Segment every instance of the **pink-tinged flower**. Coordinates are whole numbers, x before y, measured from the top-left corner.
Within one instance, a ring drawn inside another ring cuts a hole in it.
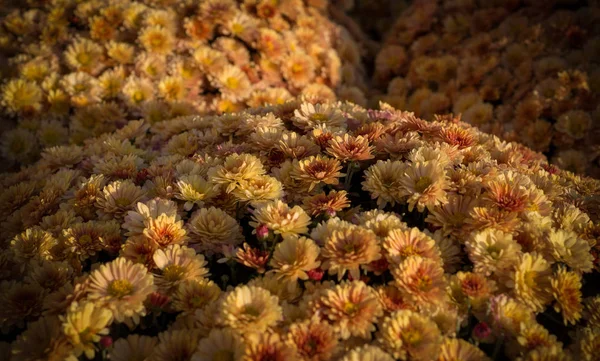
[[[111,347],[113,343],[113,341],[112,337],[108,336],[104,336],[100,339],[100,343],[101,347],[106,349]]]
[[[256,234],[258,239],[261,240],[265,239],[267,238],[269,234],[269,230],[267,226],[263,224],[260,224],[256,229]]]
[[[323,277],[325,272],[320,268],[316,268],[307,272],[308,278],[314,281],[321,281],[321,280]]]
[[[491,336],[492,332],[491,328],[488,324],[484,322],[479,322],[473,329],[473,337],[481,341],[486,340]]]

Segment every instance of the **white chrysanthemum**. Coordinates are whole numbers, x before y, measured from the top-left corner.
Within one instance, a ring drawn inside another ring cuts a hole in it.
[[[154,281],[154,277],[148,273],[146,268],[140,264],[135,264],[130,261],[120,257],[109,263],[104,264],[90,274],[88,290],[88,299],[92,300],[113,312],[113,316],[117,321],[122,322],[129,318],[133,318],[135,322],[140,316],[144,316],[146,311],[143,303],[147,296],[155,291]]]

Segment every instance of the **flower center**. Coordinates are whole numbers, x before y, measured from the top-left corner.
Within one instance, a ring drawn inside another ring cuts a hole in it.
[[[425,275],[423,275],[416,281],[416,285],[418,289],[423,291],[428,289],[431,287],[432,281],[430,277]]]
[[[133,98],[134,102],[138,103],[144,100],[144,95],[142,91],[140,90],[137,91],[133,93],[132,100]]]
[[[232,29],[231,30],[234,35],[238,35],[242,33],[244,30],[244,26],[241,24],[237,23],[232,25]]]
[[[200,295],[195,295],[197,296],[193,296],[190,300],[190,304],[195,308],[199,308],[203,307],[206,303],[206,298]]]
[[[310,120],[320,122],[325,122],[328,118],[325,114],[319,113],[314,113],[309,116]]]
[[[128,198],[124,197],[120,197],[120,198],[115,199],[115,204],[120,207],[125,207],[129,205],[130,205],[130,201]]]
[[[402,333],[401,337],[404,342],[411,345],[415,345],[421,342],[422,338],[423,338],[420,332],[419,332],[415,330],[407,330]]]
[[[495,246],[489,246],[487,249],[488,254],[494,259],[498,259],[500,255],[500,250]]]
[[[88,244],[92,242],[92,239],[90,235],[85,234],[85,235],[80,236],[78,240],[79,244],[84,245]]]
[[[356,245],[351,243],[346,243],[345,245],[344,243],[343,249],[345,252],[346,253],[352,253],[356,251]]]
[[[291,69],[293,73],[298,73],[302,71],[303,70],[303,66],[300,64],[297,63],[292,65]]]
[[[255,307],[251,305],[249,305],[245,307],[243,313],[250,316],[254,317],[258,317],[260,315],[260,311]]]
[[[81,65],[85,65],[84,66],[89,64],[91,60],[91,56],[89,54],[85,53],[81,53],[76,56],[77,60]]]
[[[228,89],[237,89],[239,86],[239,81],[237,78],[233,77],[228,77],[225,83]]]
[[[430,177],[423,176],[419,178],[415,184],[415,191],[419,193],[422,193],[433,183]]]
[[[355,314],[358,310],[358,305],[355,304],[351,302],[347,301],[344,305],[344,312],[349,315],[351,315]]]
[[[173,282],[181,280],[185,272],[185,269],[181,266],[172,264],[167,266],[163,269],[163,273],[162,275],[165,280],[169,282]]]
[[[527,286],[531,288],[535,288],[536,284],[536,280],[537,272],[533,271],[529,271],[531,272],[526,272],[524,276],[524,281]]]
[[[108,289],[108,293],[112,296],[118,298],[122,298],[129,295],[133,292],[133,285],[127,280],[120,279],[122,280],[115,280],[110,283]]]
[[[159,47],[163,45],[164,41],[162,37],[158,36],[154,36],[150,41],[151,46],[154,47]]]
[[[228,350],[218,350],[213,354],[212,359],[214,361],[233,361],[234,357],[233,352],[232,352]]]

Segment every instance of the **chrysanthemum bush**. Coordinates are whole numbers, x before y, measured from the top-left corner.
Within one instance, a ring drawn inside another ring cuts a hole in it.
[[[449,112],[462,115],[464,121],[510,140],[515,140],[550,156],[552,162],[565,169],[598,177],[600,173],[600,109],[597,95],[600,89],[600,71],[599,64],[600,34],[598,26],[600,14],[597,2],[571,1],[530,1],[526,0],[470,1],[439,0],[435,1],[416,1],[396,19],[395,24],[390,28],[375,60],[374,87],[380,94],[373,96],[375,106],[378,100],[383,100],[399,108],[413,111],[423,118],[432,119],[435,114]]]
[[[42,148],[69,143],[81,144],[84,139],[119,129],[129,120],[143,118],[150,123],[183,115],[240,111],[248,107],[282,103],[296,96],[318,98],[324,101],[347,99],[364,104],[364,71],[361,64],[361,49],[345,29],[328,20],[327,2],[296,0],[219,0],[187,1],[174,0],[120,1],[96,0],[77,1],[69,0],[8,2],[0,23],[0,51],[9,65],[2,71],[4,78],[0,91],[1,102],[0,115],[4,118],[17,120],[19,127],[4,134],[0,142],[0,154],[8,161],[24,163],[34,161]]]
[[[350,103],[315,103],[293,101],[277,106],[254,108],[231,116],[185,116],[152,124],[145,120],[133,121],[119,130],[75,145],[46,148],[37,163],[0,178],[1,272],[0,292],[1,359],[18,361],[78,359],[143,360],[347,360],[593,360],[600,340],[600,297],[597,286],[600,221],[600,182],[549,165],[543,156],[523,146],[488,135],[449,115],[426,121],[382,103],[382,110],[368,110]]]

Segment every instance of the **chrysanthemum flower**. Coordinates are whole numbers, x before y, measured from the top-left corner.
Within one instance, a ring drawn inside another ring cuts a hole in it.
[[[102,217],[108,218],[115,217],[121,217],[136,204],[145,197],[145,192],[128,179],[123,181],[114,181],[103,188],[101,197],[97,198],[96,204]]]
[[[342,161],[362,161],[374,158],[373,152],[375,147],[369,145],[369,140],[361,135],[354,137],[346,133],[342,136],[336,136],[328,142],[327,153]]]
[[[287,284],[278,280],[274,273],[267,274],[261,275],[250,280],[247,285],[262,288],[268,291],[273,295],[277,296],[282,303],[283,313],[284,317],[283,321],[287,324],[296,320],[294,319],[286,319],[286,307],[290,306],[290,303],[293,303],[299,300],[303,290],[298,284]]]
[[[378,209],[369,211],[363,212],[355,216],[355,220],[362,226],[374,232],[379,239],[382,240],[386,238],[393,230],[407,230],[407,224],[401,221],[399,214],[389,212],[385,212]]]
[[[575,352],[574,356],[576,359],[589,361],[594,360],[597,356],[597,351],[600,344],[600,339],[599,334],[600,329],[594,327],[588,326],[578,332],[575,336],[576,343],[573,348]],[[567,360],[566,356],[564,359]]]
[[[11,114],[30,115],[36,114],[40,109],[41,111],[43,93],[41,88],[34,82],[28,81],[21,79],[12,79],[2,87],[2,104],[7,111]]]
[[[239,224],[235,219],[219,208],[211,207],[209,208],[202,208],[193,213],[188,223],[190,240],[189,241],[190,247],[199,250],[203,249],[217,251],[223,246],[236,246],[243,242],[243,237]]]
[[[152,353],[158,342],[157,338],[135,334],[131,334],[125,338],[121,338],[115,341],[113,347],[109,350],[110,359],[116,361],[145,361]]]
[[[488,275],[495,273],[500,273],[509,269],[518,262],[518,258],[521,253],[521,246],[512,238],[511,234],[490,228],[483,231],[472,234],[465,244],[469,259],[474,263],[476,272],[482,273]]]
[[[13,326],[23,327],[26,322],[35,320],[41,315],[43,307],[43,301],[47,291],[41,285],[34,283],[27,283],[12,281],[2,281],[0,284],[0,301],[4,305],[0,313],[0,327],[6,330],[11,330]]]
[[[325,214],[329,216],[333,216],[345,208],[349,207],[349,202],[346,191],[339,191],[332,190],[328,194],[322,193],[317,194],[308,198],[305,198],[303,202],[303,208],[312,216],[316,216],[320,214]]]
[[[389,160],[385,161],[380,161],[368,168],[365,172],[365,180],[362,184],[362,188],[371,194],[371,198],[376,200],[379,207],[382,208],[389,203],[393,206],[398,202],[402,202],[403,196],[401,190],[401,178],[406,169],[406,164],[402,162]]]
[[[562,314],[565,325],[574,324],[581,318],[582,306],[581,296],[582,298],[581,288],[582,286],[581,277],[577,272],[568,271],[562,266],[554,275],[551,280],[552,294],[555,301],[554,307],[555,311]]]
[[[376,346],[370,345],[366,345],[366,346],[355,348],[351,350],[345,354],[341,361],[393,361],[394,359],[392,356]]]
[[[385,318],[380,328],[379,334],[379,338],[382,348],[398,359],[405,360],[407,359],[416,360],[436,359],[440,351],[442,340],[441,334],[435,323],[430,319],[418,313],[408,310],[400,310]]]
[[[304,360],[311,361],[322,361],[329,360],[336,351],[338,345],[338,341],[333,327],[325,322],[313,317],[311,319],[292,324],[287,335],[286,343],[294,347],[299,356]]]
[[[254,221],[249,224],[255,228],[261,225],[265,226],[276,234],[281,234],[281,236],[302,234],[306,233],[311,220],[309,216],[304,211],[300,206],[295,206],[291,208],[282,201],[278,201],[261,204],[254,210],[252,218]]]
[[[127,241],[123,244],[119,255],[124,258],[134,263],[140,263],[149,268],[154,267],[153,255],[158,248],[158,244],[143,236],[137,235],[127,239]]]
[[[265,171],[260,160],[256,156],[249,154],[234,154],[227,157],[223,165],[212,168],[208,171],[208,180],[215,184],[221,184],[225,186],[228,193],[232,192],[239,184],[240,181],[245,180],[250,180],[265,173]]]
[[[277,149],[285,155],[287,158],[300,159],[317,155],[321,148],[306,136],[293,132],[284,132],[276,145]]]
[[[450,282],[452,298],[458,303],[459,307],[463,307],[467,303],[476,312],[484,312],[487,306],[489,300],[496,290],[496,283],[492,280],[486,279],[482,274],[469,272],[459,272],[454,275]]]
[[[490,204],[502,210],[513,212],[519,212],[528,207],[529,195],[529,190],[531,182],[527,177],[510,172],[506,173],[502,173],[487,183],[487,190],[484,194],[484,199]]]
[[[188,238],[186,230],[183,227],[183,221],[177,221],[177,216],[169,216],[163,213],[156,218],[149,218],[146,227],[143,232],[143,235],[150,240],[154,242],[160,247],[165,247],[174,244],[183,244],[187,243]]]
[[[391,263],[397,265],[401,264],[404,260],[410,256],[419,256],[436,260],[441,261],[440,252],[436,245],[435,241],[415,227],[405,230],[401,229],[392,229],[388,234],[383,241],[383,247],[385,251],[385,258]]]
[[[472,208],[467,219],[465,221],[468,230],[473,231],[481,231],[490,228],[509,233],[515,230],[519,224],[518,214],[514,212],[504,211],[498,208],[482,207],[477,206]]]
[[[548,251],[556,261],[565,264],[578,272],[591,272],[593,268],[593,257],[590,251],[590,244],[585,240],[581,238],[574,232],[560,229],[556,230],[552,229],[547,235],[546,241],[549,247]]]
[[[253,205],[257,205],[262,203],[279,199],[283,197],[283,186],[280,181],[273,177],[265,175],[261,175],[249,180],[242,180],[232,194],[242,202],[249,202]]]
[[[414,163],[407,166],[400,180],[401,187],[400,192],[400,196],[408,196],[409,212],[416,206],[420,213],[427,207],[433,207],[447,202],[447,198],[445,189],[447,188],[447,178],[444,170],[439,163],[431,161],[424,163]]]
[[[557,122],[553,125],[558,131],[566,134],[572,138],[578,140],[584,138],[591,127],[593,122],[591,116],[587,112],[580,110],[571,110],[565,113],[564,113],[558,117]]]
[[[67,64],[75,71],[80,71],[96,75],[103,68],[104,50],[100,45],[93,41],[84,38],[80,38],[73,42],[67,49],[64,54]]]
[[[257,333],[250,334],[247,338],[247,347],[243,357],[240,359],[243,361],[258,361],[262,360],[285,361],[298,361],[299,359],[295,351],[295,348],[283,341],[278,333],[263,332],[259,334]]]
[[[527,324],[535,323],[535,316],[531,309],[529,308],[523,303],[505,294],[501,294],[491,298],[489,305],[489,309],[495,326],[504,331],[507,331],[513,334],[517,334],[522,323]]]
[[[191,361],[202,361],[226,359],[239,360],[243,356],[246,346],[241,336],[230,328],[222,328],[224,329],[213,328],[208,335],[208,336],[200,340],[197,346],[196,351],[192,356]]]
[[[415,305],[412,301],[407,295],[403,293],[401,289],[392,284],[381,286],[376,287],[375,290],[377,294],[379,300],[382,305],[384,312],[388,313],[392,313],[402,309],[406,309],[415,310]]]
[[[15,237],[10,243],[10,247],[17,261],[24,265],[31,260],[38,260],[49,259],[51,256],[50,250],[57,244],[57,240],[51,235],[53,234],[36,227],[34,228],[29,228]]]
[[[275,273],[279,279],[294,283],[299,279],[304,280],[308,279],[306,272],[319,267],[320,263],[317,259],[319,254],[319,248],[314,241],[306,237],[288,236],[282,242],[278,243],[270,261],[270,266],[274,268],[271,272]]]
[[[444,299],[446,295],[446,282],[443,269],[438,261],[420,256],[409,256],[398,266],[391,269],[392,273],[400,289],[410,296],[415,301],[425,303],[434,303]]]
[[[317,155],[302,159],[301,161],[294,160],[293,168],[290,174],[291,177],[299,181],[308,185],[308,190],[310,191],[322,183],[324,184],[335,185],[339,184],[339,178],[345,175],[339,171],[343,168],[338,160]]]
[[[119,258],[109,263],[104,264],[90,274],[88,293],[87,298],[93,301],[111,311],[116,321],[122,322],[131,317],[134,321],[145,314],[145,309],[143,303],[147,296],[155,290],[154,279],[144,266],[139,264],[134,264],[130,261],[123,258]]]
[[[552,300],[551,278],[552,272],[550,266],[546,260],[539,254],[524,253],[520,258],[515,267],[514,274],[511,274],[512,285],[514,293],[518,299],[532,309],[538,311],[542,311],[547,304]]]
[[[200,333],[198,329],[190,330],[183,329],[185,330],[171,330],[163,332],[158,335],[159,343],[153,350],[147,361],[179,360],[190,360],[196,349],[196,347],[200,338]]]
[[[345,119],[340,111],[331,105],[325,104],[321,104],[303,103],[300,108],[295,110],[293,119],[294,125],[305,130],[309,130],[321,124],[325,124],[329,127],[345,127],[346,123]]]
[[[315,64],[311,57],[305,53],[300,51],[296,51],[283,59],[282,62],[281,72],[285,80],[294,88],[301,88],[309,84],[315,78]]]
[[[441,361],[490,361],[490,359],[482,350],[470,343],[462,339],[452,338],[444,338],[441,348],[438,360]]]
[[[108,327],[112,321],[113,317],[111,311],[105,307],[101,307],[91,302],[86,302],[80,305],[75,304],[70,309],[65,316],[60,318],[63,322],[63,331],[74,348],[74,353],[78,356],[84,353],[89,360],[94,357],[96,348],[95,343],[100,342],[101,336],[109,333]]]
[[[218,312],[217,318],[221,324],[239,331],[243,333],[264,332],[271,327],[275,326],[278,322],[282,320],[282,310],[278,303],[278,298],[265,289],[251,286],[241,286],[236,288],[223,298],[220,303],[221,307]]]
[[[585,299],[585,318],[590,326],[595,327],[600,327],[600,296],[596,296]]]
[[[436,227],[441,227],[441,228],[445,235],[450,234],[457,236],[464,232],[464,224],[470,212],[475,205],[475,201],[472,197],[452,194],[448,198],[448,202],[440,206],[430,209],[429,213],[425,221]]]
[[[142,46],[150,53],[165,55],[172,51],[175,44],[175,40],[173,34],[167,29],[159,25],[155,25],[153,26],[149,26],[141,31],[138,38]]]
[[[225,98],[234,101],[242,101],[248,98],[252,90],[252,86],[248,77],[240,68],[234,65],[226,65],[217,73],[211,79],[212,84],[219,89]]]
[[[181,77],[177,76],[167,76],[160,81],[158,85],[158,94],[164,99],[168,102],[175,102],[183,100],[187,94],[187,89],[185,88],[184,81]]]
[[[72,347],[62,331],[62,324],[57,316],[47,316],[30,323],[25,331],[12,343],[12,352],[13,358],[25,361],[45,360],[56,361],[66,359],[72,354]]]
[[[179,284],[175,293],[173,296],[173,308],[178,311],[183,311],[183,313],[193,314],[196,310],[201,309],[212,302],[217,300],[221,293],[220,288],[212,281],[205,279],[198,279],[194,280],[188,280]]]
[[[519,353],[526,353],[536,348],[556,346],[562,346],[557,340],[556,336],[550,334],[548,330],[538,323],[522,323],[518,332],[516,335],[516,340],[510,340],[507,344],[507,350],[506,352],[507,356],[512,357]]]
[[[378,317],[382,315],[382,308],[373,289],[368,286],[362,281],[353,281],[341,284],[332,289],[328,289],[324,291],[315,305],[315,311],[319,313],[321,317],[331,323],[336,331],[340,335],[343,340],[355,336],[367,339],[371,337],[371,332],[375,331],[374,323]]]
[[[268,251],[258,249],[258,248],[251,247],[248,243],[244,243],[242,248],[238,248],[235,254],[235,260],[240,263],[246,266],[257,270],[257,272],[263,274],[266,270],[266,266],[269,260],[270,254]]]
[[[157,250],[153,257],[156,267],[160,270],[160,274],[156,278],[156,283],[159,288],[166,290],[170,290],[175,288],[182,282],[186,280],[199,280],[208,275],[208,271],[205,267],[207,264],[203,255],[197,254],[193,249],[175,244],[169,246],[163,250],[161,249]]]
[[[177,211],[177,207],[174,201],[162,199],[153,199],[145,203],[138,202],[133,211],[127,211],[124,221],[123,228],[127,230],[126,235],[131,236],[142,235],[150,220],[152,219],[156,219],[163,214],[169,217],[174,217],[178,222],[179,218]]]
[[[340,281],[347,271],[353,279],[360,279],[360,266],[368,264],[381,258],[380,247],[374,233],[361,227],[353,227],[345,227],[338,230],[333,230],[325,239],[322,254],[324,260],[323,267],[331,275],[337,274]]]
[[[561,345],[553,345],[551,346],[541,346],[537,348],[533,349],[517,359],[519,361],[544,361],[548,360],[559,361],[568,361],[572,360],[572,359],[569,353],[562,349]]]

